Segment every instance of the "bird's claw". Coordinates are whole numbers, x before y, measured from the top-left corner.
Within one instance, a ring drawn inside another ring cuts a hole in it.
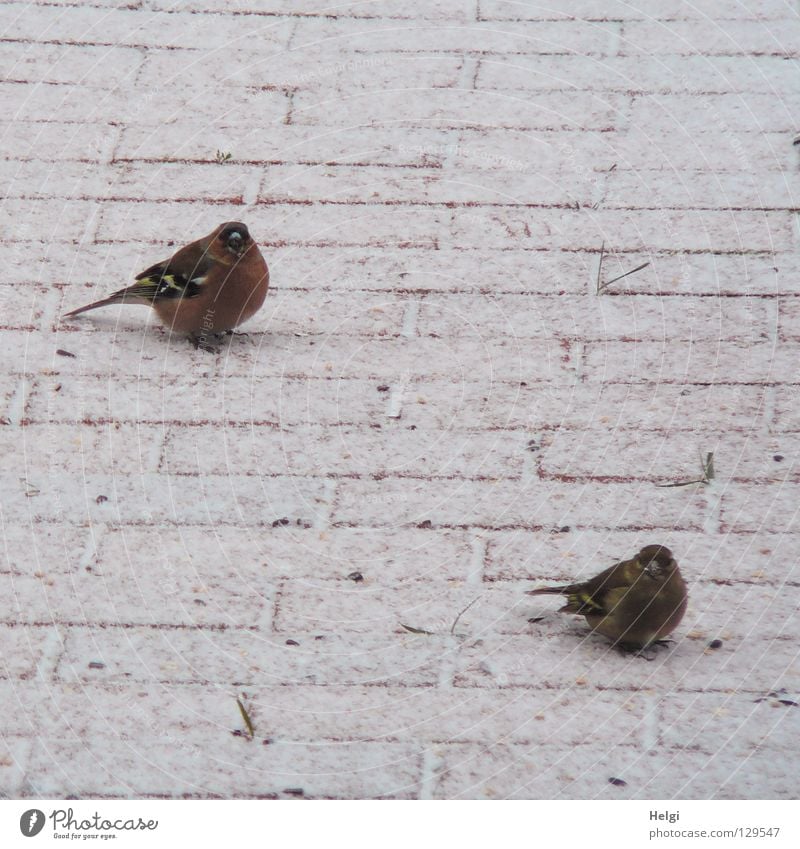
[[[624,654],[639,657],[651,662],[656,659],[656,648],[664,648],[676,641],[667,638],[656,640],[645,646],[640,646],[621,643],[616,647]]]
[[[201,350],[210,353],[218,353],[219,349],[208,342],[208,336],[203,335],[189,334],[189,340],[196,350]]]

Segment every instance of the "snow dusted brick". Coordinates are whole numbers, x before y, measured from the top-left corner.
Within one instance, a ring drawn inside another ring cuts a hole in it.
[[[800,430],[800,410],[796,402],[796,395],[797,391],[795,386],[788,386],[786,387],[777,387],[775,393],[775,426],[776,430],[787,431],[796,431]]]
[[[744,61],[739,57],[727,56],[711,57],[705,56],[647,55],[599,58],[591,65],[592,75],[581,73],[587,61],[584,55],[566,56],[514,56],[507,59],[488,57],[481,59],[475,85],[480,89],[507,90],[572,90],[585,88],[633,93],[669,93],[720,94],[728,92],[769,93],[776,87],[790,85],[796,74],[792,64],[780,56],[755,56]]]
[[[429,23],[421,27],[418,22],[393,19],[388,27],[384,20],[362,19],[356,28],[346,18],[332,18],[325,20],[300,20],[292,40],[292,49],[305,51],[327,39],[356,53],[357,59],[363,59],[363,54],[381,53],[494,54],[518,53],[587,55],[612,53],[616,47],[621,27],[618,22],[589,22],[577,20],[536,20],[520,22],[513,27],[502,27],[485,20],[471,23],[469,27],[458,27]]]
[[[423,301],[419,322],[420,333],[454,336],[507,334],[520,337],[552,335],[587,340],[595,339],[651,337],[656,333],[665,337],[688,340],[701,338],[726,339],[754,338],[771,330],[768,308],[761,300],[751,299],[643,297],[598,297],[594,295],[535,298],[523,296],[430,296]],[[473,319],[477,315],[482,316],[479,323]]]
[[[795,542],[791,535],[742,533],[719,537],[698,532],[677,530],[661,531],[583,531],[579,534],[544,531],[513,530],[486,533],[487,554],[484,581],[535,581],[536,585],[549,582],[563,583],[586,579],[619,560],[630,556],[646,544],[664,544],[672,549],[693,591],[697,581],[736,586],[793,583],[800,577],[800,568],[791,557]]]
[[[710,120],[721,129],[732,134],[742,129],[758,132],[792,132],[796,126],[793,116],[798,106],[791,98],[776,105],[774,97],[761,94],[744,96],[736,94],[706,95],[702,97],[679,95],[652,95],[636,98],[631,109],[631,121],[636,126],[647,126],[650,132],[655,134],[679,132],[687,135],[705,128]]]
[[[265,45],[283,46],[288,43],[292,22],[286,18],[216,14],[200,15],[177,10],[173,4],[156,13],[151,3],[148,8],[137,8],[135,3],[120,7],[116,2],[97,2],[96,7],[106,6],[100,15],[93,8],[69,7],[69,14],[65,14],[63,6],[37,3],[36,14],[19,15],[14,21],[14,32],[18,38],[32,41],[45,56],[49,40],[69,45],[127,46],[146,49],[170,48],[216,50],[221,43],[235,43],[256,31],[260,42]],[[80,61],[80,55],[92,55],[92,50],[84,54],[77,51],[69,56]]]
[[[717,208],[723,206],[739,209],[789,209],[800,194],[800,181],[796,175],[779,172],[769,172],[751,167],[738,172],[725,172],[707,173],[687,172],[676,174],[674,180],[665,182],[659,172],[619,171],[609,176],[603,202],[606,206],[620,208],[640,207],[649,209],[658,206],[694,208]]]
[[[574,0],[568,7],[508,0],[341,3],[203,0],[70,6],[37,1],[11,8],[2,63],[0,294],[5,368],[0,376],[0,482],[2,507],[0,708],[7,718],[0,768],[2,797],[467,798],[796,798],[796,554],[800,415],[797,402],[798,280],[797,15],[781,0]],[[138,272],[227,219],[246,221],[270,264],[272,288],[263,310],[213,354],[169,335],[146,309],[112,308],[70,321],[62,314],[128,284]],[[670,644],[646,658],[622,655],[578,617],[557,612],[560,599],[526,596],[528,588],[585,579],[650,543],[671,547],[689,585],[689,607]],[[256,736],[250,741],[235,699],[245,702]],[[715,475],[701,484],[701,459],[712,453]]]
[[[771,531],[780,532],[796,532],[800,527],[800,516],[798,516],[798,496],[800,492],[796,484],[779,482],[771,485],[752,485],[748,487],[731,489],[723,495],[721,509],[721,518],[723,529],[728,530],[755,532]]]
[[[660,486],[703,478],[703,459],[711,452],[714,458],[714,481],[725,487],[732,481],[795,481],[800,474],[798,467],[798,440],[792,435],[766,440],[758,430],[748,433],[724,433],[704,432],[698,428],[704,423],[701,415],[694,433],[642,432],[635,430],[622,430],[611,432],[593,430],[581,431],[560,430],[552,434],[544,433],[537,446],[538,469],[542,478],[572,476],[582,479],[589,478],[624,480],[636,479],[652,481]]]
[[[366,6],[359,0],[347,0],[332,8],[327,0],[270,0],[265,4],[251,0],[244,0],[237,3],[236,12],[241,13],[252,12],[264,15],[295,15],[299,17],[312,17],[371,18],[376,17],[390,19],[421,18],[425,20],[440,20],[467,21],[474,20],[476,12],[475,0],[433,0],[422,10],[411,9],[400,0],[374,0]],[[185,5],[186,9],[196,13],[217,12],[230,12],[230,6],[225,4],[224,0],[190,0]],[[155,8],[173,9],[168,0],[155,0],[151,5]],[[353,28],[360,26],[360,20],[353,20]]]
[[[47,152],[57,147],[60,153],[59,162],[79,161],[86,162],[109,161],[119,129],[103,121],[89,122],[79,125],[52,120],[45,122],[19,120],[0,122],[0,130],[3,140],[3,157],[16,160],[42,160],[48,163],[48,169],[53,168]]]
[[[641,20],[625,22],[619,52],[624,55],[672,54],[710,56],[721,55],[740,56],[746,65],[749,55],[791,57],[796,55],[797,38],[800,26],[796,17],[787,17],[776,14],[781,4],[767,3],[773,13],[767,20],[737,20],[744,8],[736,2],[739,12],[730,19],[716,19],[723,16],[714,15],[714,19],[661,21]]]
[[[102,573],[136,567],[137,554],[156,538],[159,551],[154,557],[154,569],[170,570],[177,580],[188,580],[187,575],[198,581],[213,568],[224,569],[236,580],[267,593],[285,579],[302,583],[326,584],[331,580],[345,580],[368,586],[393,586],[398,583],[418,580],[435,575],[447,581],[464,580],[474,571],[471,541],[466,533],[458,531],[438,532],[404,529],[394,533],[366,528],[330,528],[320,531],[295,522],[284,522],[282,516],[268,532],[245,530],[241,527],[216,525],[143,527],[121,526],[101,536],[92,568]]]
[[[389,417],[384,426],[365,429],[352,427],[296,428],[289,434],[272,427],[256,428],[249,432],[240,428],[227,429],[222,432],[215,425],[190,429],[173,428],[167,438],[161,463],[174,474],[228,474],[235,468],[251,474],[366,476],[482,477],[519,477],[524,461],[524,434],[439,431],[417,433],[404,427],[393,427],[394,421]]]
[[[464,126],[522,128],[551,130],[574,129],[598,130],[619,125],[623,100],[614,95],[606,97],[582,92],[538,92],[524,98],[498,97],[484,92],[454,91],[433,88],[425,90],[420,96],[410,98],[407,92],[358,93],[341,99],[336,98],[334,111],[329,98],[321,100],[318,92],[301,92],[293,99],[292,122],[301,125],[317,126],[321,124],[346,127],[354,125],[383,126],[399,122],[412,126],[429,125],[460,129]]]
[[[573,747],[566,753],[559,747],[547,744],[529,744],[456,744],[436,749],[437,782],[433,798],[452,799],[568,799],[572,798],[617,799],[629,798],[661,800],[669,796],[673,775],[680,783],[681,793],[696,799],[738,799],[736,788],[740,786],[748,798],[792,799],[792,777],[788,767],[771,752],[763,751],[748,758],[746,772],[737,782],[719,762],[719,756],[675,750],[656,750],[644,755],[635,747],[613,745],[601,748],[592,745]]]
[[[234,522],[243,513],[254,523],[268,525],[284,516],[312,524],[325,503],[325,487],[323,482],[299,478],[269,478],[262,480],[247,477],[211,476],[202,478],[151,474],[144,471],[120,478],[113,473],[59,476],[55,470],[49,470],[19,478],[10,473],[2,475],[2,483],[12,495],[25,497],[14,505],[17,520],[56,522],[110,521],[135,524],[184,523],[199,523],[227,518]]]
[[[395,129],[364,127],[341,127],[334,134],[321,136],[305,127],[292,125],[282,128],[280,140],[269,134],[265,135],[246,123],[224,120],[217,126],[210,126],[200,120],[195,121],[181,120],[182,133],[165,138],[151,127],[124,127],[116,154],[117,159],[126,160],[214,162],[216,151],[230,152],[234,161],[255,162],[266,166],[276,163],[324,164],[335,163],[360,165],[367,164],[383,164],[401,167],[423,166],[438,167],[452,135],[446,131],[429,129],[425,127],[408,129],[399,139]]]
[[[2,225],[5,233],[14,233],[15,241],[23,242],[56,241],[75,243],[80,242],[93,232],[96,225],[99,208],[97,202],[72,200],[67,204],[63,198],[35,200],[5,200],[2,206]]]
[[[396,527],[400,524],[418,525],[426,521],[435,526],[457,527],[465,525],[476,525],[483,528],[515,526],[546,528],[567,526],[606,527],[691,528],[702,525],[706,504],[703,493],[676,494],[674,490],[656,489],[651,496],[652,485],[619,484],[575,485],[548,482],[464,481],[425,481],[385,479],[381,481],[363,481],[343,480],[339,487],[333,518],[335,523]]]
[[[315,168],[298,166],[270,169],[266,182],[262,189],[264,203],[302,202],[312,200],[341,205],[349,203],[362,204],[365,196],[374,204],[390,204],[396,206],[418,202],[434,204],[476,206],[488,202],[498,205],[527,205],[558,206],[564,203],[590,205],[601,193],[605,175],[576,173],[567,171],[545,180],[531,168],[528,173],[512,169],[487,171],[492,160],[488,159],[486,169],[477,160],[457,176],[437,168],[410,170],[390,177],[379,166],[341,167],[330,166]],[[442,153],[462,153],[454,145],[451,151],[443,147]]]
[[[529,20],[557,18],[565,16],[591,20],[631,20],[661,18],[669,20],[671,25],[676,20],[690,19],[693,23],[709,16],[725,19],[732,18],[765,18],[780,17],[781,6],[767,0],[756,0],[745,7],[737,0],[632,0],[579,0],[570,4],[568,10],[560,13],[555,9],[538,3],[515,0],[481,0],[481,15],[482,19],[511,20]]]
[[[379,58],[353,57],[351,44],[340,46],[349,48],[339,54],[332,52],[330,44],[317,45],[285,52],[277,46],[273,54],[264,50],[243,50],[233,55],[227,52],[203,56],[204,70],[215,84],[234,92],[237,86],[274,89],[326,91],[332,86],[348,90],[394,87],[399,76],[408,89],[453,87],[459,82],[464,60],[451,56],[442,57],[395,55],[383,55]],[[143,68],[139,81],[147,85],[156,86],[175,77],[176,71],[174,60],[167,51],[150,56]],[[186,70],[190,74],[197,70],[191,65]],[[274,59],[280,57],[277,67]]]
[[[33,749],[29,769],[37,778],[31,782],[29,791],[35,796],[53,796],[56,787],[67,786],[70,792],[79,790],[74,777],[85,772],[92,777],[81,783],[93,797],[164,796],[242,798],[324,798],[330,795],[329,784],[331,774],[341,775],[342,794],[352,798],[415,798],[419,791],[421,756],[418,746],[413,744],[335,743],[321,749],[318,744],[300,746],[289,744],[248,746],[248,740],[233,737],[229,729],[220,729],[212,743],[203,735],[164,742],[160,737],[143,737],[134,744],[107,736],[97,738],[104,755],[93,755],[81,741],[68,738],[42,741]],[[58,764],[72,763],[71,770],[53,769],[53,760]]]
[[[611,382],[662,382],[711,384],[722,382],[749,384],[795,382],[796,372],[794,353],[786,347],[776,351],[771,341],[754,340],[751,344],[735,342],[723,347],[713,342],[702,340],[671,347],[665,343],[632,342],[592,343],[586,347],[586,367],[601,380]]]
[[[43,660],[59,650],[53,639],[57,639],[51,630],[27,625],[17,620],[10,624],[4,623],[0,626],[4,646],[3,659],[0,663],[0,679],[26,680],[36,677],[37,670]],[[0,573],[0,580],[7,584],[8,580],[6,575]],[[13,594],[5,597],[12,599],[11,605],[14,605]],[[0,680],[0,684],[6,689],[5,681]]]
[[[219,685],[233,689],[251,686],[352,684],[358,686],[431,686],[437,679],[442,653],[442,640],[431,640],[422,645],[409,634],[404,638],[374,635],[370,640],[357,633],[343,635],[293,632],[293,642],[288,643],[285,634],[265,634],[245,629],[191,628],[153,629],[140,626],[97,629],[73,627],[66,630],[65,650],[56,672],[57,680],[67,682],[122,684],[129,682],[199,683]]]

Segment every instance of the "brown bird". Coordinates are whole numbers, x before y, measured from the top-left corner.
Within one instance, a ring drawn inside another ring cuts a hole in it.
[[[608,637],[617,645],[626,650],[641,650],[661,641],[677,627],[686,612],[688,597],[686,585],[670,550],[662,545],[647,545],[633,559],[617,563],[587,581],[568,585],[541,588],[529,591],[529,595],[560,594],[567,596],[567,603],[559,611],[583,615],[592,629]]]
[[[211,335],[230,331],[254,315],[263,304],[269,287],[269,271],[262,254],[242,222],[226,222],[204,237],[180,249],[170,259],[157,263],[137,275],[135,283],[112,294],[108,297],[67,313],[65,317],[72,317],[97,308],[117,304],[140,304],[153,307],[162,323],[174,331],[187,334],[197,347],[208,347],[206,340]]]

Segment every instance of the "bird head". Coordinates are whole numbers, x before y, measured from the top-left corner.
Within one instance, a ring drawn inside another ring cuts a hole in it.
[[[674,570],[674,560],[671,552],[667,547],[659,545],[648,545],[641,549],[636,558],[642,566],[645,573],[655,578],[661,577],[662,578],[666,577]]]
[[[223,255],[227,254],[232,255],[237,259],[241,258],[252,242],[248,229],[243,223],[237,222],[229,222],[220,226],[217,230],[216,240],[218,248]]]

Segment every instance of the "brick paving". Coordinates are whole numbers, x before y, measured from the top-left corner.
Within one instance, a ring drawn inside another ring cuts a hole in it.
[[[2,526],[0,637],[0,793],[6,797],[797,798],[800,729],[798,633],[800,261],[797,248],[800,6],[787,0],[576,0],[561,5],[505,0],[325,3],[314,0],[66,2],[0,4],[1,221],[0,519]],[[273,285],[264,310],[216,354],[195,351],[157,326],[143,309],[123,308],[62,324],[62,312],[122,286],[141,269],[231,218],[246,221],[269,261]],[[621,656],[550,600],[524,596],[534,584],[585,577],[653,541],[672,546],[690,585],[690,608],[672,647],[651,660]],[[716,474],[707,485],[658,486],[697,478],[710,451]],[[236,699],[253,721],[251,740]]]

